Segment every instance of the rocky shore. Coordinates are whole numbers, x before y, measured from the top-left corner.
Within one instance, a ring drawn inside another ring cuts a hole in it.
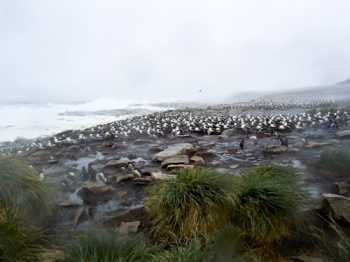
[[[41,172],[42,179],[55,186],[55,201],[59,208],[58,214],[52,225],[52,230],[69,235],[77,232],[101,227],[110,228],[124,234],[147,230],[148,222],[144,206],[150,186],[160,180],[171,179],[180,169],[192,169],[199,166],[215,169],[219,173],[240,176],[247,168],[264,164],[273,164],[294,167],[302,176],[304,182],[309,189],[313,200],[312,209],[320,208],[325,198],[329,204],[327,208],[337,208],[340,200],[347,209],[350,203],[346,196],[350,191],[346,181],[335,177],[324,176],[314,165],[319,160],[321,152],[330,149],[348,148],[350,144],[350,115],[344,107],[330,110],[324,108],[284,107],[280,106],[250,107],[221,106],[208,108],[182,109],[150,114],[82,130],[67,131],[54,136],[33,141],[20,141],[2,146],[1,151],[7,154],[11,152],[28,161]],[[350,217],[343,215],[349,223]]]

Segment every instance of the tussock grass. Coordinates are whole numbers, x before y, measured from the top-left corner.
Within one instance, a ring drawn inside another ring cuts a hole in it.
[[[152,218],[153,228],[152,232],[155,239],[166,244],[175,243],[187,243],[194,239],[199,239],[202,241],[207,242],[211,236],[228,222],[231,210],[231,204],[228,197],[228,193],[232,191],[232,182],[230,177],[223,175],[219,175],[212,171],[204,169],[183,170],[174,179],[157,184],[152,191],[147,206]]]
[[[36,227],[38,222],[49,212],[49,206],[47,201],[48,193],[48,188],[40,181],[39,176],[35,170],[24,162],[14,158],[0,157],[0,250],[0,261],[19,262],[40,261],[39,256],[44,239],[42,231]]]
[[[199,262],[212,261],[207,257],[205,252],[201,249],[201,245],[197,242],[194,242],[184,247],[178,247],[173,249],[169,251],[165,251],[161,252],[153,257],[152,262]]]
[[[67,247],[65,251],[65,257],[61,262],[148,262],[152,260],[157,251],[154,247],[148,247],[145,243],[142,238],[138,236],[130,238],[122,237],[115,233],[97,231],[99,232],[91,232],[82,236],[75,242]]]
[[[236,189],[233,197],[234,201],[233,223],[239,228],[242,237],[253,243],[258,247],[269,247],[277,244],[292,233],[292,229],[296,219],[296,215],[302,206],[306,198],[307,194],[299,182],[299,178],[292,170],[275,166],[263,166],[251,170],[241,177],[236,180],[235,185]]]

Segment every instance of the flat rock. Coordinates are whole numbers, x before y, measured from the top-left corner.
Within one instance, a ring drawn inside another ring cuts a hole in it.
[[[280,154],[288,152],[288,147],[284,146],[283,146],[269,145],[271,146],[267,146],[264,150],[265,153],[274,154]]]
[[[322,211],[328,215],[332,216],[334,219],[343,221],[349,223],[350,223],[350,198],[344,196],[333,194],[322,194],[323,200],[322,207]]]
[[[105,167],[113,167],[117,168],[122,167],[126,167],[130,164],[132,164],[132,161],[128,158],[122,158],[118,160],[111,160],[106,163]]]
[[[194,150],[194,146],[192,144],[188,143],[178,143],[180,144],[175,144],[170,146],[166,149],[154,155],[153,159],[157,161],[161,162],[168,158],[170,158],[179,155],[185,154],[189,152]]]
[[[169,165],[167,166],[167,170],[175,172],[180,170],[187,169],[194,169],[194,166],[193,165],[177,164],[178,165],[172,164],[174,165]]]
[[[137,233],[141,224],[141,222],[139,221],[133,221],[131,222],[122,222],[118,229],[116,230],[122,235],[128,235],[132,233]]]
[[[83,184],[82,189],[89,191],[90,193],[97,194],[103,194],[108,193],[114,190],[113,186],[107,185],[101,181],[91,182],[93,181],[88,181]]]
[[[204,161],[203,157],[199,156],[192,156],[190,160],[193,164],[198,165],[204,165],[205,163],[205,159]]]
[[[350,130],[342,130],[344,131],[340,131],[336,132],[336,136],[342,138],[350,138]]]
[[[171,157],[164,160],[161,164],[161,165],[163,168],[169,166],[167,165],[178,164],[189,164],[189,157],[186,155],[178,155]]]

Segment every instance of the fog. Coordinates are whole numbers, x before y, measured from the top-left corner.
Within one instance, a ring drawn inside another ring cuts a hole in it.
[[[163,0],[136,1],[98,0],[62,0],[58,1],[36,0],[1,0],[0,5],[0,102],[24,101],[49,102],[92,100],[101,97],[140,100],[173,100],[218,101],[238,92],[277,90],[337,82],[350,77],[350,51],[349,46],[350,34],[349,1],[295,0],[246,1],[218,0],[214,1],[196,0],[167,1]]]

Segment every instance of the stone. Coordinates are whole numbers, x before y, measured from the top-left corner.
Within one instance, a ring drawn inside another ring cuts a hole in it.
[[[116,178],[116,183],[118,183],[133,179],[135,177],[134,174],[124,174],[126,175],[121,175]]]
[[[153,159],[156,161],[161,162],[168,158],[170,158],[178,155],[185,154],[189,152],[194,150],[194,146],[192,144],[188,143],[178,143],[180,144],[176,144],[169,146],[168,147],[168,148],[154,155]]]
[[[265,153],[272,154],[280,154],[288,152],[288,147],[284,146],[283,146],[269,145],[271,146],[267,146],[264,150]]]
[[[106,163],[105,167],[113,167],[117,168],[124,167],[128,167],[129,164],[132,164],[132,161],[128,158],[122,158],[118,160],[111,160]]]
[[[350,138],[350,130],[342,130],[344,131],[340,131],[336,132],[336,136],[340,138]]]
[[[80,223],[81,219],[82,218],[84,213],[85,213],[85,208],[86,207],[82,206],[78,208],[75,214],[74,219],[74,226],[76,226]]]
[[[154,178],[151,176],[145,176],[147,177],[136,178],[133,180],[134,184],[142,185],[146,185],[152,182],[153,182]]]
[[[167,166],[167,170],[176,172],[177,171],[185,169],[194,169],[194,166],[192,165],[180,164],[176,164],[178,165],[172,164],[174,165],[169,165]]]
[[[114,188],[112,186],[108,185],[107,185],[101,181],[95,181],[97,182],[90,181],[83,183],[82,189],[86,190],[93,194],[102,194],[109,193],[113,191],[114,191]]]
[[[152,172],[152,174],[151,174],[154,179],[159,180],[169,180],[175,177],[176,177],[176,176],[164,173],[160,171],[158,172]]]
[[[224,130],[221,135],[221,136],[226,138],[231,137],[236,135],[238,133],[233,129],[226,129],[228,130]]]
[[[338,182],[334,183],[336,187],[337,194],[350,197],[350,181],[340,181],[342,182]]]
[[[169,166],[167,165],[178,164],[189,164],[189,157],[186,155],[178,155],[165,159],[161,164],[161,165],[163,168]]]
[[[325,214],[333,217],[334,219],[349,223],[350,223],[350,198],[344,196],[333,194],[322,194],[323,199],[322,206],[322,210]]]
[[[196,165],[205,165],[205,159],[204,161],[203,157],[199,156],[192,156],[190,159],[191,162]]]
[[[82,199],[77,193],[78,192],[74,192],[74,193],[69,195],[68,199],[59,204],[59,206],[63,207],[67,207],[82,206],[84,203]]]
[[[132,233],[137,233],[141,224],[141,222],[139,221],[133,221],[131,222],[122,222],[118,229],[116,230],[122,235],[128,235]]]
[[[233,164],[235,165],[231,165],[230,168],[231,169],[237,169],[239,166],[239,164]]]

